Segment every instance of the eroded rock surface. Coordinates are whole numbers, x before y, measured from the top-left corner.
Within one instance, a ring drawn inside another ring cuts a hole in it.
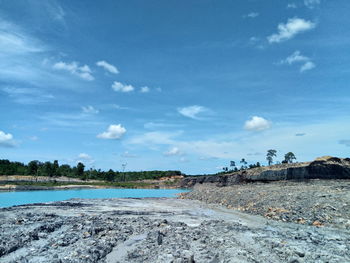
[[[289,180],[332,179],[332,180],[341,179],[350,179],[350,158],[340,158],[327,156],[325,157],[321,157],[311,162],[296,163],[288,164],[282,164],[265,167],[260,167],[236,172],[229,174],[185,177],[180,184],[181,187],[192,187],[197,184],[210,183],[214,183],[218,186],[228,186],[248,182],[261,182]]]
[[[318,227],[271,221],[259,216],[249,215],[215,205],[207,205],[198,201],[174,199],[121,199],[85,200],[73,199],[66,202],[60,202],[0,209],[0,262],[213,262],[350,262],[349,244],[350,240],[350,231],[324,227]]]
[[[222,187],[218,187],[213,184],[208,184],[196,185],[193,191],[182,194],[182,198],[198,200],[208,203],[214,203],[226,206],[226,207],[247,213],[260,215],[270,219],[288,222],[320,226],[329,226],[346,229],[350,230],[350,180],[310,180],[307,182],[283,181],[278,181],[266,183],[251,183]]]

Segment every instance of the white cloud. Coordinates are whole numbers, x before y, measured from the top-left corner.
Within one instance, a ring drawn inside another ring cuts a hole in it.
[[[0,130],[0,147],[13,147],[15,146],[15,142],[13,138],[13,135],[9,133],[6,134],[6,133]]]
[[[298,6],[294,3],[289,3],[288,5],[287,3],[287,8],[290,9],[296,9],[297,7]]]
[[[121,92],[125,93],[133,91],[135,88],[131,85],[126,85],[120,82],[115,81],[112,85],[112,89],[117,92]]]
[[[186,117],[188,117],[194,119],[199,119],[198,115],[201,113],[208,111],[208,109],[202,106],[194,105],[186,107],[178,108],[178,112],[182,115]]]
[[[39,116],[39,119],[43,120],[46,124],[44,125],[51,125],[65,127],[69,127],[90,128],[93,126],[99,126],[103,124],[102,122],[98,121],[90,115],[86,114],[82,112],[76,113],[65,113],[49,112],[45,112]]]
[[[259,16],[259,13],[256,12],[252,12],[244,16],[245,17],[251,18],[255,18]]]
[[[45,50],[42,44],[37,40],[33,38],[26,34],[22,29],[17,26],[13,24],[0,19],[0,54],[3,55],[17,54],[32,53],[41,52]]]
[[[261,153],[265,154],[268,149],[277,149],[281,154],[278,159],[283,158],[282,154],[290,151],[294,152],[299,160],[311,160],[318,156],[327,155],[348,156],[348,148],[343,145],[350,145],[350,140],[347,139],[350,122],[349,118],[341,118],[336,121],[317,123],[310,123],[302,125],[299,123],[290,124],[286,125],[282,123],[276,124],[274,129],[269,129],[264,132],[248,133],[243,131],[235,133],[217,134],[211,134],[210,138],[203,137],[192,140],[187,140],[181,136],[182,134],[158,132],[143,134],[134,137],[125,142],[127,144],[134,144],[133,147],[139,147],[143,150],[146,145],[151,149],[160,152],[164,146],[171,148],[177,147],[191,156],[197,155],[202,160],[218,159],[233,160],[240,160],[245,157],[248,161],[255,161],[264,162],[264,158],[259,155],[247,155],[250,153]],[[298,137],[294,135],[301,130],[310,136]],[[320,133],[319,130],[328,131]],[[320,146],[320,141],[325,142]],[[324,145],[327,145],[326,149]]]
[[[119,104],[113,104],[110,106],[114,109],[123,110],[130,110],[131,108],[118,105]]]
[[[295,18],[288,19],[288,22],[284,24],[282,23],[281,22],[278,26],[278,33],[272,35],[267,38],[270,44],[271,43],[278,43],[292,38],[298,34],[312,29],[316,27],[316,23],[299,18],[295,17]]]
[[[120,155],[121,157],[128,158],[137,158],[138,156],[134,154],[130,153],[127,151],[126,151]]]
[[[182,157],[179,159],[179,162],[185,163],[190,161],[185,157]]]
[[[118,74],[119,72],[119,71],[114,65],[107,63],[109,62],[103,61],[99,61],[95,64],[98,66],[103,68],[109,72],[114,74]]]
[[[165,156],[173,156],[182,155],[182,154],[179,148],[177,147],[173,147],[171,148],[167,151],[163,153]]]
[[[310,59],[308,57],[301,55],[300,51],[295,51],[294,53],[289,56],[284,60],[283,59],[282,63],[286,63],[290,65],[296,62],[300,62],[309,61]]]
[[[33,141],[36,141],[40,139],[36,136],[30,136],[29,139]]]
[[[73,75],[75,75],[85,80],[90,81],[94,80],[94,78],[91,73],[92,73],[91,69],[87,65],[81,66],[79,66],[79,63],[74,61],[70,63],[66,63],[61,61],[54,64],[53,67],[56,70],[60,70],[69,72]]]
[[[84,153],[80,153],[78,156],[78,158],[83,159],[91,159],[91,156],[87,155],[89,154]]]
[[[144,145],[152,146],[155,145],[172,145],[174,142],[173,138],[178,136],[182,134],[182,132],[165,132],[156,131],[152,132],[148,132],[138,136],[136,136],[132,138],[127,142],[131,144]]]
[[[99,112],[99,110],[95,109],[93,106],[89,105],[87,106],[82,106],[82,110],[84,113],[91,114],[98,114]]]
[[[252,36],[254,37],[250,37],[249,41],[254,43],[260,40],[259,39],[259,38]]]
[[[284,60],[281,61],[281,64],[286,64],[291,65],[297,63],[297,64],[302,63],[301,67],[300,68],[300,72],[304,72],[305,71],[310,70],[316,67],[315,63],[311,61],[311,60],[309,57],[302,55],[300,51],[295,51],[294,53],[289,56]]]
[[[173,129],[176,128],[181,127],[184,125],[182,124],[172,123],[168,123],[164,121],[159,121],[161,122],[148,122],[144,124],[144,128],[149,129],[153,129],[165,128],[169,128]]]
[[[306,5],[307,7],[312,9],[313,8],[317,5],[319,5],[321,2],[321,0],[304,0],[305,7]]]
[[[271,127],[271,122],[261,117],[255,116],[254,115],[251,119],[246,121],[244,127],[244,129],[252,131],[260,131],[268,129]]]
[[[150,90],[150,88],[146,86],[142,87],[140,89],[141,94],[142,93],[148,93]]]
[[[118,125],[110,125],[106,131],[97,135],[97,138],[104,139],[119,139],[126,133],[126,129],[120,124],[116,124]]]
[[[85,153],[80,153],[76,159],[76,163],[80,163],[79,162],[90,165],[94,163],[95,161],[91,156]]]
[[[306,62],[304,65],[301,66],[300,71],[300,72],[304,72],[312,69],[316,67],[316,65],[311,61]]]
[[[8,96],[14,100],[14,102],[21,104],[37,104],[46,102],[54,98],[54,96],[36,88],[25,88],[9,87],[5,87],[0,90],[8,94]]]

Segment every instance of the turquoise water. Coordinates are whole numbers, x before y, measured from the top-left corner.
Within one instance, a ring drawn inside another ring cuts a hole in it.
[[[61,201],[73,198],[133,198],[156,197],[176,197],[176,194],[188,191],[183,189],[80,189],[78,190],[52,190],[30,191],[23,191],[1,192],[0,195],[0,207],[9,207],[14,205],[18,205],[35,203],[39,203],[55,201]]]

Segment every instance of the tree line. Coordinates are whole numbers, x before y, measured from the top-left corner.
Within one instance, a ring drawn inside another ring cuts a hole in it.
[[[232,172],[242,170],[250,169],[263,166],[259,162],[250,164],[249,165],[245,158],[243,158],[239,161],[240,165],[240,168],[236,163],[235,161],[230,161],[230,163],[229,167],[223,167],[223,171],[224,173],[228,172]],[[273,149],[269,149],[271,150],[268,150],[266,155],[266,159],[268,163],[268,167],[274,163],[274,158],[277,157],[277,150]],[[296,160],[295,154],[293,152],[289,152],[284,155],[284,160],[282,160],[281,164],[293,163],[294,160]],[[280,162],[276,162],[276,164],[280,164]]]
[[[75,166],[72,167],[67,164],[60,165],[57,160],[53,161],[41,162],[37,160],[31,161],[27,164],[19,162],[14,162],[4,159],[0,161],[0,175],[20,175],[43,176],[47,176],[53,178],[63,176],[82,179],[85,180],[89,179],[111,181],[121,182],[122,181],[132,181],[150,179],[157,179],[164,177],[179,175],[183,174],[179,171],[140,171],[122,172],[111,169],[107,171],[103,171],[100,169],[92,169],[85,170],[85,165],[80,162]]]

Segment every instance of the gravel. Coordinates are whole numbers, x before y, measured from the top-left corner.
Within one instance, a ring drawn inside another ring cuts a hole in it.
[[[303,182],[283,181],[265,183],[254,183],[223,187],[216,187],[212,184],[196,185],[193,191],[182,195],[182,198],[199,200],[208,203],[214,203],[223,205],[231,209],[235,209],[246,213],[260,215],[270,219],[288,222],[318,226],[329,226],[344,229],[350,229],[350,180],[312,180]]]
[[[349,230],[326,227],[317,227],[272,221],[259,216],[250,215],[216,205],[205,204],[198,201],[164,198],[150,199],[74,199],[68,201],[0,209],[0,262],[7,262],[116,262],[179,262],[283,262],[350,262],[350,253],[348,245],[350,241],[350,234]]]

